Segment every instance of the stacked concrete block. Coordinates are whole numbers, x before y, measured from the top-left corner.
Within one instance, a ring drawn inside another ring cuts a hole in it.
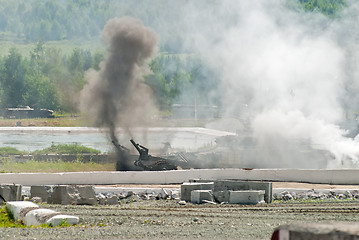
[[[48,203],[67,205],[93,205],[97,204],[97,200],[95,192],[93,186],[88,186],[66,185],[58,185],[60,186],[56,186],[53,188],[53,192],[51,195],[48,199]]]
[[[265,192],[264,199],[266,203],[271,203],[272,201],[272,183],[270,182],[263,182],[245,181],[225,180],[217,180],[219,181],[215,181],[214,188],[214,192],[219,191],[229,190],[233,191],[244,190],[264,190]]]
[[[227,191],[232,190],[230,191],[245,190],[264,190],[265,192],[264,199],[266,203],[271,203],[272,201],[272,183],[270,182],[249,181],[233,180],[215,180],[217,181],[209,180],[202,180],[192,179],[191,178],[190,183],[200,183],[213,182],[214,184],[213,190],[214,194],[219,191]]]
[[[191,202],[194,203],[199,204],[204,202],[205,201],[209,201],[213,202],[214,201],[213,196],[212,190],[195,190],[191,191]]]
[[[224,202],[246,204],[256,204],[262,202],[263,200],[267,203],[272,203],[272,183],[268,182],[252,182],[248,181],[228,180],[192,180],[188,183],[183,183],[181,187],[181,200],[191,201],[190,195],[192,191],[201,190],[212,190],[214,200],[218,202]],[[200,194],[195,196],[201,196]]]
[[[264,197],[265,191],[263,190],[243,190],[241,191],[229,191],[229,203],[232,204],[239,204],[254,205],[260,203],[264,203]]]
[[[197,183],[186,182],[181,185],[181,200],[187,201],[190,202],[191,200],[191,192],[195,190],[213,190],[213,182]]]
[[[21,198],[22,186],[18,184],[3,184],[1,185],[0,186],[0,204],[3,204],[4,202],[11,201],[17,201],[21,200]]]
[[[6,203],[6,208],[11,212],[13,216],[15,221],[22,221],[24,224],[29,226],[32,225],[50,224],[55,227],[63,222],[73,225],[79,223],[79,217],[75,216],[61,214],[53,210],[40,208],[38,205],[32,202],[24,201],[10,201]]]

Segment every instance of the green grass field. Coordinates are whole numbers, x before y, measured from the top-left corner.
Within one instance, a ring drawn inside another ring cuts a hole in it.
[[[0,173],[10,173],[33,172],[46,172],[50,173],[59,172],[71,172],[94,171],[115,171],[115,163],[106,163],[102,164],[90,162],[85,163],[80,161],[67,162],[61,161],[42,161],[30,160],[22,163],[20,162],[15,162],[8,159],[9,158],[2,157],[0,160]]]
[[[75,144],[61,144],[59,145],[52,145],[51,147],[38,151],[31,153],[17,150],[16,148],[10,147],[0,147],[0,172],[3,173],[35,172],[69,172],[92,171],[115,171],[115,163],[106,163],[84,162],[82,160],[81,154],[88,153],[93,154],[97,154],[101,152],[98,150]],[[18,162],[12,161],[9,155],[18,155],[21,154],[74,154],[78,157],[73,161],[70,162],[66,161],[37,161],[33,159],[23,162]]]

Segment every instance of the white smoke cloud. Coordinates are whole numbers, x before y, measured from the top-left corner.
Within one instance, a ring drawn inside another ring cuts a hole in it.
[[[329,151],[335,159],[325,167],[341,167],[343,160],[349,159],[356,163],[359,155],[358,136],[354,139],[346,137],[347,131],[345,123],[359,108],[359,87],[358,80],[359,32],[356,25],[359,11],[358,5],[350,5],[349,10],[343,11],[341,18],[329,19],[320,14],[288,9],[288,1],[268,0],[235,1],[225,0],[205,4],[201,1],[194,1],[182,8],[184,18],[182,27],[187,33],[187,46],[198,52],[206,63],[218,72],[225,89],[222,100],[225,107],[224,117],[235,116],[249,123],[255,138],[263,149],[278,142],[277,149],[286,148],[282,145],[285,139],[307,139],[313,148]],[[277,161],[281,154],[270,156],[263,154],[262,158],[272,161]],[[312,159],[303,159],[310,166]],[[290,158],[290,154],[284,156]]]
[[[343,162],[357,163],[359,155],[358,121],[353,120],[354,113],[359,111],[359,29],[356,25],[359,21],[359,2],[349,1],[348,7],[338,14],[338,18],[328,18],[318,13],[308,13],[295,6],[295,0],[200,0],[193,1],[183,0],[175,1],[153,0],[150,7],[161,11],[156,11],[156,17],[147,20],[160,37],[179,36],[179,47],[186,53],[194,53],[200,57],[205,65],[215,72],[221,81],[221,86],[208,92],[208,96],[220,96],[224,119],[237,118],[250,130],[251,136],[257,140],[260,165],[274,167],[281,166],[298,167],[298,162],[303,166],[311,167],[315,161],[317,166],[333,168],[344,167]],[[291,144],[292,141],[306,142],[312,148],[329,152],[331,156],[324,155],[324,161],[317,155],[301,155],[307,148],[298,150],[296,144]],[[137,1],[138,5],[148,6],[147,2]],[[183,99],[192,97],[183,92]],[[231,126],[227,122],[226,131]]]

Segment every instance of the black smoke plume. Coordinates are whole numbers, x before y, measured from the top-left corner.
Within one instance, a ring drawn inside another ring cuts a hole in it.
[[[111,142],[118,143],[115,130],[119,127],[126,129],[130,135],[130,127],[143,123],[152,108],[151,92],[148,86],[144,84],[143,79],[144,74],[148,71],[147,66],[148,60],[156,53],[157,35],[150,29],[144,26],[140,20],[128,17],[110,19],[105,26],[102,33],[104,41],[107,47],[107,54],[104,61],[100,65],[100,70],[89,72],[87,76],[88,83],[83,90],[81,94],[81,110],[85,112],[95,119],[95,124],[99,127],[103,127],[108,129]],[[125,159],[118,159],[123,163],[122,170],[125,170]],[[118,153],[118,158],[124,158],[122,153]]]

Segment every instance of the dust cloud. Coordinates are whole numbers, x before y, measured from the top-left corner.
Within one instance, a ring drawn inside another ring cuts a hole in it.
[[[221,97],[222,118],[235,118],[245,125],[247,135],[256,140],[258,150],[254,161],[258,161],[258,166],[282,167],[284,162],[291,167],[308,167],[315,166],[323,168],[351,167],[359,161],[359,150],[358,123],[355,119],[359,109],[359,86],[358,82],[359,70],[359,30],[356,25],[359,19],[359,4],[353,1],[333,19],[316,12],[305,12],[293,1],[278,0],[260,1],[237,1],[226,0],[222,1],[212,1],[208,5],[203,1],[194,1],[184,6],[182,14],[186,16],[182,26],[187,35],[184,39],[190,39],[184,45],[198,53],[203,61],[219,75],[223,92],[213,88],[213,94]],[[309,149],[329,152],[323,157],[330,162],[319,161],[318,156],[310,154]],[[238,129],[231,129],[241,136],[244,132]],[[229,123],[224,126],[216,126],[228,129]],[[296,146],[289,149],[289,145]]]
[[[143,79],[148,70],[148,60],[155,55],[157,48],[157,35],[150,29],[144,26],[140,20],[128,17],[110,19],[105,26],[102,33],[103,39],[107,47],[107,54],[104,61],[100,65],[100,70],[89,72],[87,76],[88,83],[81,92],[81,110],[86,113],[95,120],[96,126],[108,129],[111,141],[118,143],[116,135],[116,129],[120,127],[127,130],[127,134],[131,135],[131,128],[137,125],[145,122],[151,111],[153,109],[151,92],[148,86],[144,84]]]

